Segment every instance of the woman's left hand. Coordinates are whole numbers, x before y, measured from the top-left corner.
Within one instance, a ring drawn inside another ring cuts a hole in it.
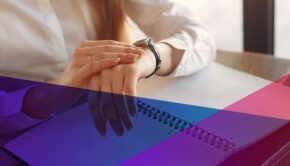
[[[121,64],[110,69],[106,69],[102,71],[99,75],[94,76],[91,80],[90,87],[94,87],[97,92],[95,93],[91,93],[89,99],[89,107],[91,111],[94,122],[97,129],[101,135],[105,135],[106,131],[105,123],[108,120],[116,134],[119,136],[123,135],[124,131],[123,123],[127,130],[131,130],[133,127],[129,114],[133,117],[136,113],[136,108],[134,96],[137,94],[136,90],[138,81],[144,78],[153,72],[155,65],[155,58],[152,52],[148,49],[136,62],[129,64]]]

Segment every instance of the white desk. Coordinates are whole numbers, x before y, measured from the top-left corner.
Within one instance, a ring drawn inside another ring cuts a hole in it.
[[[216,63],[214,63],[205,69],[194,75],[189,76],[185,78],[180,78],[158,77],[148,79],[141,82],[138,90],[141,97],[151,98],[161,100],[176,102],[184,104],[196,105],[201,106],[214,108],[221,109],[248,95],[265,86],[271,82],[258,77],[257,77],[232,69]]]
[[[186,104],[202,106],[216,108],[221,109],[246,96],[265,86],[270,83],[270,82],[260,78],[256,77],[214,63],[209,67],[194,75],[184,78],[171,78],[157,77],[142,81],[139,85],[139,89],[138,90],[141,97],[151,98],[156,99],[181,103]],[[95,131],[94,127],[90,123],[88,127],[91,131]],[[52,134],[49,136],[55,136],[58,134]],[[48,131],[54,131],[53,129]]]

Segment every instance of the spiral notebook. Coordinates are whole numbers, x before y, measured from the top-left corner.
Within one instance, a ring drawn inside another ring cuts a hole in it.
[[[133,120],[134,124],[134,129],[121,138],[116,137],[111,129],[104,138],[98,135],[94,127],[86,105],[81,106],[45,123],[5,145],[5,149],[29,165],[116,165],[125,161],[147,149],[158,144],[169,141],[170,144],[162,148],[164,155],[169,155],[172,151],[177,160],[169,160],[170,162],[175,161],[179,164],[183,162],[186,165],[191,162],[202,164],[215,165],[220,163],[232,154],[244,147],[254,143],[274,131],[286,124],[286,122],[280,120],[241,114],[200,107],[179,104],[145,99],[138,101],[138,108],[137,117]],[[155,162],[166,161],[166,157],[162,160],[162,154],[156,154],[161,159]],[[248,130],[250,134],[248,135],[241,134],[244,130]],[[234,124],[231,128],[225,126],[229,124]],[[183,159],[186,155],[190,155],[187,159]],[[183,156],[178,159],[178,154]]]
[[[217,165],[225,163],[228,165],[242,165],[246,158],[240,155],[236,157],[235,155],[241,152],[246,153],[250,153],[254,157],[246,157],[254,161],[246,161],[249,163],[255,163],[255,165],[260,165],[267,159],[263,153],[261,156],[262,151],[270,151],[275,152],[269,144],[259,149],[250,149],[255,152],[248,151],[248,148],[251,148],[265,138],[269,139],[274,142],[287,137],[289,138],[289,134],[286,136],[280,133],[275,138],[271,136],[271,134],[282,128],[286,128],[286,130],[290,131],[289,120],[285,120],[247,114],[233,112],[224,110],[220,110],[214,114],[192,125],[180,132],[143,152],[138,154],[126,161],[122,162],[122,165],[140,165],[140,161],[144,165],[193,165],[190,163],[195,163],[195,165]],[[256,156],[257,159],[252,159]]]

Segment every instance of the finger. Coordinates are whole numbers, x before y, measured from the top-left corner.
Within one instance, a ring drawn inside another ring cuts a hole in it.
[[[102,114],[99,103],[99,98],[100,92],[91,92],[89,95],[89,101],[88,99],[89,109],[91,113],[92,118],[96,128],[101,135],[104,136],[105,136],[106,132],[105,121]]]
[[[120,59],[118,58],[108,58],[104,59],[92,62],[87,64],[83,67],[81,69],[83,74],[86,74],[86,77],[84,78],[87,78],[95,74],[97,74],[104,70],[105,69],[110,68],[115,66],[119,63]]]
[[[136,99],[137,91],[136,93],[137,83],[138,79],[136,73],[132,72],[128,72],[125,78],[124,83],[124,94],[126,95],[127,105],[129,112],[131,116],[135,116],[136,114],[137,107],[136,106]]]
[[[113,45],[99,45],[101,46],[85,47],[80,47],[74,50],[74,57],[76,58],[83,57],[87,57],[92,54],[95,55],[96,55],[104,53],[128,53],[142,55],[145,51],[142,49],[138,47],[123,46]]]
[[[120,58],[122,63],[130,63],[138,59],[144,52],[145,51],[139,48],[133,48],[116,46],[105,45],[107,46],[91,47],[84,47],[75,49],[74,53],[73,60],[75,66],[81,66],[85,65],[89,62],[90,62],[101,59],[108,58]]]
[[[136,46],[129,44],[117,41],[111,40],[84,40],[86,41],[82,41],[80,44],[80,47],[92,47],[102,45],[115,45],[120,46],[131,47],[135,47],[136,49]]]
[[[86,47],[81,48],[79,49],[87,50],[86,55],[88,55],[92,52],[94,52],[96,54],[104,52],[119,53],[132,53],[136,54],[141,55],[145,52],[143,49],[136,47],[121,46],[111,45],[100,45],[102,46]]]
[[[120,62],[118,63],[125,64],[126,64],[134,62],[140,57],[140,55],[132,53],[115,53],[106,52],[102,53],[94,54],[91,58],[90,57],[91,61],[95,61],[108,58],[119,58],[120,60]]]
[[[111,86],[111,82],[109,81],[108,74],[103,74],[102,77],[101,91],[102,105],[102,111],[108,120],[111,126],[115,132],[118,136],[122,136],[124,132],[124,130],[121,121],[117,112],[117,111],[114,106],[112,97],[111,92],[112,91]],[[103,73],[107,71],[103,71],[102,73]]]
[[[119,71],[115,72],[120,75],[119,76],[115,76],[114,82],[112,86],[112,94],[114,105],[122,122],[123,122],[127,130],[131,130],[133,127],[131,120],[129,116],[128,109],[126,103],[126,99],[124,95],[123,94],[124,77],[122,74],[119,74],[121,71]]]

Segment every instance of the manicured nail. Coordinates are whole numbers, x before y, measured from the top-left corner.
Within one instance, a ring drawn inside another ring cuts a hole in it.
[[[108,60],[108,61],[115,64],[119,63],[120,59],[121,58],[111,58],[109,59]]]
[[[122,128],[121,127],[117,127],[116,132],[118,136],[122,136],[124,132]]]
[[[100,126],[96,126],[98,131],[99,131],[99,132],[101,136],[105,136],[106,134],[106,128],[104,126],[98,125]]]
[[[131,61],[135,61],[139,58],[135,57],[133,58],[129,58],[127,59]]]
[[[132,45],[130,45],[134,48],[140,48],[138,46]]]
[[[129,122],[127,129],[128,131],[129,129],[129,131],[133,129],[133,125],[130,123]]]
[[[137,48],[139,49],[134,50],[134,53],[136,53],[139,54],[137,53],[141,54],[145,52],[143,49]]]
[[[117,136],[121,137],[119,136],[123,136],[123,132],[119,131],[116,132]]]
[[[134,54],[130,54],[124,58],[126,58],[126,59],[131,61],[135,61],[140,57],[138,55]]]
[[[145,51],[145,50],[140,48],[139,50],[144,53]]]
[[[100,129],[99,132],[102,136],[106,136],[104,135],[106,134],[104,130]]]
[[[135,111],[131,113],[131,116],[134,117],[136,116],[136,112]]]

